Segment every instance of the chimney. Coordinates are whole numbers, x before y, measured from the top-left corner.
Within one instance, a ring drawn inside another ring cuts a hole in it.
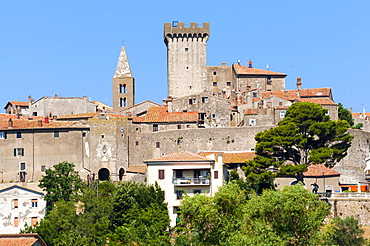
[[[47,124],[49,124],[49,117],[45,117],[44,119],[44,123]]]
[[[297,80],[297,84],[296,82],[297,88],[299,91],[301,89],[302,81],[301,83],[301,79],[298,75]]]
[[[10,118],[8,122],[8,128],[13,128],[13,122],[11,118]]]
[[[249,60],[248,62],[248,66],[249,68],[253,68],[252,64],[252,60]]]
[[[222,62],[222,67],[226,67],[226,62]]]

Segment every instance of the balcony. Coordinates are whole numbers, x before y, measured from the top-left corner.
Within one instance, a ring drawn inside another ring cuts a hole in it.
[[[204,185],[210,185],[210,180],[211,179],[202,177],[196,178],[189,178],[183,177],[181,178],[177,178],[173,179],[173,184],[176,186],[192,186],[197,185],[195,186]]]

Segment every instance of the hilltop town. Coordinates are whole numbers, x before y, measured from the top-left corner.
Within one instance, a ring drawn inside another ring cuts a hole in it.
[[[219,66],[206,65],[207,45],[211,29],[209,23],[187,25],[175,22],[164,24],[164,42],[167,48],[168,96],[161,102],[143,101],[135,102],[135,71],[131,71],[125,47],[121,48],[115,72],[112,79],[112,106],[96,101],[89,101],[86,96],[76,97],[45,96],[36,100],[29,96],[27,100],[4,102],[5,113],[0,115],[0,170],[1,178],[0,203],[4,208],[0,218],[5,226],[0,227],[1,232],[16,233],[26,223],[33,225],[42,219],[45,203],[42,199],[43,193],[37,185],[46,170],[63,161],[73,162],[81,178],[87,182],[96,180],[131,181],[158,183],[166,193],[165,199],[170,211],[177,211],[183,191],[190,195],[198,193],[214,194],[227,178],[230,170],[236,170],[242,175],[242,167],[246,161],[253,159],[256,141],[254,137],[257,133],[275,126],[283,119],[288,108],[296,102],[315,102],[327,110],[331,120],[338,120],[338,103],[333,100],[335,92],[329,87],[309,88],[309,83],[298,77],[295,90],[287,90],[285,84],[286,74],[282,71],[273,71],[255,68],[251,60],[246,67],[237,62],[229,65],[221,61]],[[370,151],[370,131],[369,114],[364,113],[352,113],[355,123],[362,123],[362,129],[349,129],[354,138],[347,155],[332,170],[320,164],[310,168],[305,175],[308,179],[306,187],[312,182],[318,183],[322,193],[341,193],[345,191],[369,191],[370,163],[367,163]],[[285,177],[276,180],[276,187],[281,188],[295,181],[294,177]],[[361,223],[370,225],[369,215],[360,215]],[[14,206],[27,216],[22,217],[14,214]],[[177,216],[175,212],[170,214],[173,226]],[[24,199],[24,209],[18,199]],[[29,209],[36,203],[38,209]],[[21,193],[23,198],[15,198]]]

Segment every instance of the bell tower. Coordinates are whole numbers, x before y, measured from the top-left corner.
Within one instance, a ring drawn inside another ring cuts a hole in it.
[[[203,23],[203,25],[199,25],[196,23],[191,23],[189,27],[185,27],[184,23],[172,22],[174,23],[165,23],[164,28],[164,41],[167,47],[167,62],[168,84],[168,97],[175,98],[196,93],[201,92],[207,89],[206,77],[206,44],[210,35],[210,23]]]
[[[135,94],[134,91],[134,79],[132,76],[129,64],[125,50],[126,49],[122,46],[117,65],[115,73],[112,79],[112,97],[113,103],[112,103],[114,111],[120,111],[128,107],[133,106],[135,102],[134,99]]]

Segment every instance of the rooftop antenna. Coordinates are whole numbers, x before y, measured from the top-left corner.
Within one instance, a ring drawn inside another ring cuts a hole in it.
[[[247,58],[243,59],[245,60],[245,66],[247,66]]]
[[[266,70],[269,70],[269,65],[267,63],[266,68]]]

